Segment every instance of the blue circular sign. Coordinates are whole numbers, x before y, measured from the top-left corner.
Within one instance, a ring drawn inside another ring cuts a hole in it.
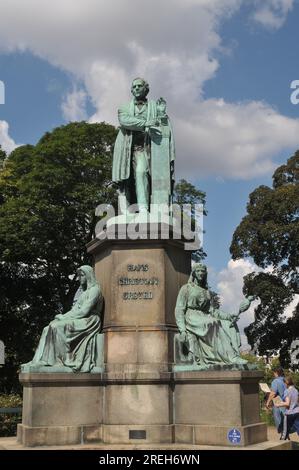
[[[234,428],[230,430],[229,429],[228,436],[227,434],[229,442],[231,442],[233,444],[240,444],[241,440],[241,433],[238,429]]]

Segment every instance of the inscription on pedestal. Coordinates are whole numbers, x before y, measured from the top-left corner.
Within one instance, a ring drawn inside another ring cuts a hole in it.
[[[123,293],[123,299],[126,300],[149,300],[153,299],[153,293],[151,292],[127,292]]]
[[[147,286],[152,287],[159,286],[160,281],[158,277],[128,277],[131,275],[137,273],[146,273],[150,274],[150,266],[147,264],[138,264],[134,265],[129,263],[127,266],[127,274],[118,278],[118,285],[123,287],[132,286]],[[135,301],[140,300],[151,300],[155,297],[153,291],[149,290],[150,291],[126,291],[122,293],[122,299],[126,301],[130,301],[131,300]]]

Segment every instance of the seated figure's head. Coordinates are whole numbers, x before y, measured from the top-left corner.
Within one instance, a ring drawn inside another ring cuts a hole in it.
[[[131,88],[131,91],[135,99],[140,100],[141,100],[145,99],[149,92],[149,85],[147,81],[142,78],[138,77],[133,80]]]
[[[95,279],[94,271],[92,267],[87,265],[84,265],[79,268],[78,267],[77,273],[79,280],[81,288],[89,288],[97,284],[96,277]]]
[[[207,288],[207,267],[203,264],[199,263],[195,263],[192,267],[192,269],[189,281],[194,282],[205,288]]]

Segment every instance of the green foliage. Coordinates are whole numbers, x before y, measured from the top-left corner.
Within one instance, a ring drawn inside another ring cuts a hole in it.
[[[2,168],[4,160],[5,160],[6,156],[6,153],[2,148],[0,144],[0,169]]]
[[[2,148],[0,144],[0,172],[3,168],[5,163],[4,163],[7,156],[5,151]]]
[[[16,436],[17,432],[17,424],[21,423],[21,415],[19,414],[0,414],[0,437],[3,437]]]
[[[247,209],[248,215],[244,217],[241,223],[234,233],[231,249],[234,259],[248,256],[252,257],[256,264],[264,268],[271,265],[291,275],[299,265],[299,254],[298,250],[299,240],[299,230],[298,226],[299,208],[299,150],[286,164],[278,168],[273,176],[273,188],[261,186],[251,193]]]
[[[22,407],[22,398],[20,395],[12,394],[10,395],[0,395],[0,408],[15,408]]]
[[[241,357],[246,360],[251,364],[255,364],[259,370],[263,371],[265,374],[266,369],[266,365],[264,360],[261,358],[256,357],[254,354],[241,352]]]
[[[17,431],[17,424],[21,422],[21,414],[8,414],[0,413],[0,437],[15,436]],[[0,408],[17,408],[22,407],[22,398],[17,395],[0,395]]]
[[[275,376],[273,370],[281,365],[277,356],[271,360],[271,367],[267,366],[264,358],[257,357],[251,353],[241,353],[241,357],[247,360],[251,364],[256,364],[259,370],[263,372],[263,377],[259,382],[267,383],[270,388],[271,384]],[[260,406],[260,414],[261,420],[269,426],[275,426],[272,410],[267,410],[265,406],[266,404],[266,395],[261,391],[259,392]],[[294,373],[285,369],[285,375],[291,375],[293,379],[295,387],[298,389],[299,387],[299,372]]]
[[[44,135],[36,146],[28,145],[17,148],[8,158],[5,166],[0,173],[0,273],[0,325],[1,339],[5,342],[7,356],[5,366],[0,370],[1,390],[9,392],[17,388],[17,370],[20,364],[31,360],[42,329],[57,314],[69,309],[77,287],[77,281],[73,275],[79,266],[91,262],[86,253],[86,244],[92,239],[96,220],[94,213],[97,205],[104,203],[115,203],[116,193],[111,181],[112,148],[116,137],[116,128],[107,124],[90,124],[79,122],[60,127]]]
[[[298,275],[299,255],[299,150],[288,162],[277,169],[273,176],[273,188],[261,186],[251,193],[247,207],[247,214],[235,231],[230,249],[233,259],[251,257],[260,268],[270,268],[268,272],[252,273],[244,278],[245,283],[244,294],[258,296],[261,301],[255,311],[255,321],[245,330],[249,344],[257,350],[260,355],[272,355],[279,351],[280,361],[285,366],[289,365],[289,348],[292,340],[299,337],[299,310],[297,305],[291,318],[286,318],[284,313],[285,309],[299,292],[299,279]]]
[[[191,204],[193,207],[197,204],[201,204],[205,205],[205,199],[206,195],[203,191],[199,190],[193,185],[185,180],[186,179],[182,179],[175,185],[174,192],[174,203],[181,205],[187,204]]]
[[[261,409],[260,414],[261,421],[267,424],[267,426],[269,426],[274,427],[275,425],[274,419],[273,415],[272,410],[267,410],[266,408],[262,408],[264,409]]]
[[[175,185],[174,189],[173,200],[174,204],[178,204],[180,207],[188,205],[190,206],[190,211],[185,211],[185,216],[188,221],[191,217],[191,228],[193,232],[195,229],[195,209],[196,205],[201,205],[205,206],[206,200],[206,194],[184,179],[182,179]],[[192,253],[192,259],[198,263],[206,257],[206,254],[201,247],[200,249]],[[207,215],[206,211],[204,208],[204,215]]]

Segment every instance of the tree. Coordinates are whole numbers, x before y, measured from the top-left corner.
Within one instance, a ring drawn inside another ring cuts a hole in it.
[[[116,135],[116,128],[107,124],[89,124],[82,122],[68,124],[45,134],[36,146],[26,145],[18,148],[12,152],[0,174],[0,333],[8,354],[6,366],[0,372],[7,391],[16,387],[16,372],[20,364],[31,359],[42,328],[58,313],[69,309],[77,287],[76,277],[73,275],[79,266],[91,262],[86,253],[86,243],[91,240],[96,220],[94,215],[96,206],[102,203],[115,204],[116,192],[111,183],[111,172],[112,150]]]
[[[206,198],[206,194],[184,179],[182,179],[175,185],[174,189],[173,202],[181,207],[189,205],[191,210],[185,211],[186,218],[191,220],[191,228],[193,232],[195,229],[195,222],[196,210],[195,212],[196,205],[201,205],[205,208]],[[205,258],[206,254],[202,247],[194,252],[193,251],[192,257],[194,261],[198,262]],[[205,209],[203,209],[203,215],[207,214]]]
[[[273,187],[261,186],[251,193],[247,207],[247,214],[235,231],[230,249],[233,259],[251,257],[258,266],[266,271],[251,274],[245,277],[245,293],[258,296],[261,302],[255,311],[255,322],[246,329],[249,344],[257,350],[261,355],[270,355],[279,352],[282,365],[289,365],[289,346],[293,339],[299,336],[299,314],[298,305],[290,318],[286,317],[285,310],[299,290],[299,279],[298,275],[299,257],[299,153],[298,150],[287,162],[276,170],[273,176]]]
[[[0,144],[0,171],[3,167],[4,161],[6,158],[6,153],[2,148]]]

